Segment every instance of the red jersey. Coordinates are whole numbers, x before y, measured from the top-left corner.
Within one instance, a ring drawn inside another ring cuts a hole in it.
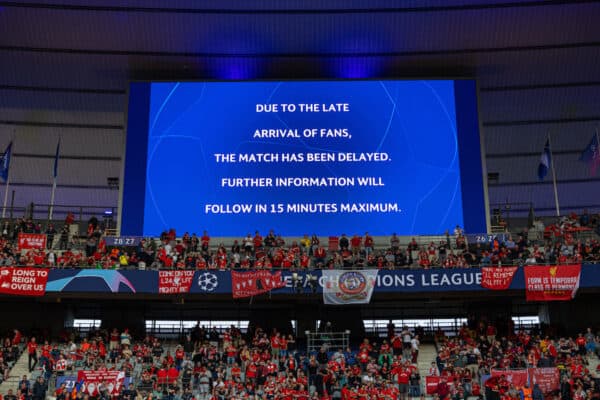
[[[36,352],[38,344],[30,341],[27,345],[28,353],[29,354],[34,354]]]

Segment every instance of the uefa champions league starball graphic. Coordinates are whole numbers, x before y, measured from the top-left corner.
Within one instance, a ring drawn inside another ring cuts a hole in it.
[[[197,283],[200,289],[205,292],[211,292],[215,290],[218,285],[218,279],[216,275],[212,273],[208,272],[203,272],[199,277]]]

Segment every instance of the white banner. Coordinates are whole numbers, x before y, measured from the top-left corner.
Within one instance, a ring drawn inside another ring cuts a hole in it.
[[[323,270],[324,283],[323,292],[323,299],[325,304],[341,305],[346,304],[369,304],[376,281],[378,270],[355,270],[351,271],[335,270]]]

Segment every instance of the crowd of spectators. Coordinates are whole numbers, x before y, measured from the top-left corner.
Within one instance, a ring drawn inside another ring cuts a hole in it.
[[[121,387],[118,395],[111,394],[108,381],[98,385],[98,399],[151,400],[212,400],[265,399],[273,400],[312,399],[392,399],[424,398],[424,383],[416,364],[419,356],[420,334],[406,328],[389,330],[387,337],[373,340],[365,339],[356,346],[345,348],[325,345],[317,351],[307,353],[297,346],[294,336],[274,329],[269,332],[256,328],[245,334],[235,327],[219,332],[197,326],[180,342],[168,344],[150,335],[135,341],[128,330],[94,331],[82,339],[65,334],[59,342],[38,344],[33,337],[26,340],[31,370],[40,373],[30,381],[25,375],[3,400],[42,400],[48,393],[58,400],[91,399],[81,388],[73,392],[66,384],[55,386],[56,378],[65,375],[77,375],[78,370],[123,371],[130,384]],[[491,400],[585,400],[600,399],[600,388],[596,371],[588,368],[590,359],[597,359],[600,353],[600,338],[589,329],[573,338],[545,336],[539,332],[515,331],[511,325],[502,336],[492,323],[480,322],[473,326],[462,325],[456,336],[449,337],[439,330],[435,338],[438,350],[437,358],[432,361],[428,375],[441,377],[432,395],[435,400],[463,400],[474,397]],[[557,367],[560,372],[560,388],[552,393],[541,393],[540,387],[532,382],[520,387],[510,381],[510,369]],[[13,338],[6,340],[10,349],[18,346]],[[500,370],[500,375],[488,378],[492,370]]]
[[[267,399],[271,400],[314,399],[404,399],[421,396],[421,379],[416,365],[419,347],[419,337],[405,328],[378,342],[365,339],[355,348],[340,348],[326,344],[318,350],[308,354],[302,349],[298,349],[294,336],[274,329],[269,332],[257,328],[245,334],[235,327],[219,332],[196,326],[180,343],[167,345],[151,335],[136,341],[128,331],[95,331],[79,341],[71,335],[64,335],[59,342],[53,343],[43,340],[43,346],[32,337],[27,340],[30,370],[40,372],[31,382],[26,375],[4,399],[38,400],[36,393],[53,395],[59,400],[90,399],[80,385],[74,392],[64,384],[55,387],[56,378],[65,375],[77,375],[78,370],[111,371],[123,371],[132,384],[121,388],[119,395],[109,394],[109,382],[99,383],[97,399],[106,400],[114,398],[130,400],[164,399],[169,400],[192,400]]]
[[[494,239],[483,243],[469,243],[462,229],[458,225],[454,230],[426,243],[415,238],[401,245],[401,238],[394,233],[387,243],[377,243],[370,234],[348,236],[343,234],[334,241],[313,235],[286,243],[282,236],[271,231],[264,238],[259,231],[234,241],[231,246],[212,243],[208,232],[198,235],[186,232],[179,236],[174,229],[162,233],[159,238],[145,238],[136,247],[107,247],[101,225],[96,219],[90,220],[87,231],[79,242],[74,240],[69,228],[72,221],[67,220],[59,234],[51,223],[44,231],[41,225],[26,219],[17,220],[13,225],[4,221],[1,248],[0,265],[46,266],[63,268],[74,267],[100,268],[197,269],[212,269],[216,270],[239,269],[382,268],[460,268],[491,265],[560,264],[587,262],[600,262],[600,242],[589,230],[599,222],[585,212],[580,216],[573,214],[547,226],[537,219],[531,231],[526,228],[517,233],[496,235]],[[48,246],[44,249],[19,250],[15,247],[19,232],[28,233],[46,233]]]
[[[532,334],[524,331],[514,332],[514,327],[510,325],[507,335],[498,335],[497,329],[492,323],[480,322],[475,326],[469,327],[465,324],[454,338],[442,336],[437,338],[438,354],[429,373],[433,375],[441,375],[438,391],[438,396],[458,400],[473,396],[482,398],[484,394],[487,400],[541,400],[545,399],[581,400],[600,399],[600,382],[595,370],[587,369],[591,358],[597,359],[600,352],[600,337],[590,329],[574,338],[566,337],[555,338],[540,334]],[[509,380],[509,369],[524,369],[533,367],[544,368],[557,367],[560,372],[560,389],[552,393],[542,393],[540,387],[535,382],[519,387]],[[490,378],[491,370],[500,370],[500,374]],[[482,381],[484,377],[489,379]]]

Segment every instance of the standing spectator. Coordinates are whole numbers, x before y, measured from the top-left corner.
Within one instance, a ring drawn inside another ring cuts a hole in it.
[[[208,252],[209,248],[210,241],[210,237],[207,231],[204,231],[202,236],[200,240],[201,242],[201,246],[202,252]]]
[[[75,219],[74,214],[71,212],[69,212],[66,217],[65,220],[65,224],[67,227],[72,224],[74,223]]]
[[[68,245],[69,233],[69,226],[65,224],[62,228],[61,231],[59,243],[59,249],[62,250],[66,250]]]
[[[417,363],[418,356],[419,352],[419,348],[420,344],[419,337],[420,336],[416,335],[411,339],[411,346],[412,358],[411,362],[413,363]]]
[[[402,336],[403,348],[403,358],[409,360],[407,359],[411,359],[412,347],[412,337],[410,332],[406,326],[405,326],[402,331],[401,336]]]
[[[592,329],[588,327],[585,336],[586,345],[586,350],[589,356],[589,354],[591,354],[595,353],[596,349],[595,335],[593,334]]]
[[[419,370],[414,369],[411,373],[409,379],[409,396],[412,397],[418,397],[421,395],[420,384],[420,375],[418,371]]]
[[[431,376],[439,376],[439,371],[437,366],[435,362],[431,362],[431,365],[428,371],[428,375]]]
[[[346,233],[343,233],[340,238],[339,241],[339,247],[341,251],[343,251],[348,250],[349,246],[349,241],[345,234]]]
[[[49,224],[45,232],[47,236],[47,241],[46,245],[48,250],[52,248],[54,242],[54,238],[57,232],[52,223],[50,224]]]
[[[127,328],[121,333],[120,338],[121,345],[125,345],[130,346],[131,344],[131,336],[128,329]]]
[[[255,231],[255,235],[253,239],[253,243],[254,249],[255,252],[261,250],[263,246],[263,239],[259,232],[260,231]]]
[[[563,400],[572,400],[572,396],[571,385],[567,376],[563,376],[562,379],[560,387],[560,399]]]
[[[364,245],[365,255],[366,259],[373,251],[374,247],[374,241],[372,236],[370,236],[368,232],[365,232],[364,241]]]
[[[490,323],[487,326],[486,330],[486,334],[488,342],[491,344],[493,344],[495,340],[497,332],[495,326]]]
[[[17,396],[14,394],[12,389],[8,389],[7,393],[4,397],[4,400],[17,400]],[[26,396],[26,393],[25,394]]]
[[[37,364],[38,358],[37,353],[37,349],[38,345],[37,345],[35,337],[32,337],[28,343],[27,345],[28,355],[28,360],[29,372],[32,372],[35,367]]]
[[[39,376],[33,386],[33,400],[45,400],[46,396],[47,388],[47,384],[44,379],[43,376]]]
[[[22,334],[21,333],[18,329],[14,329],[14,335],[12,340],[12,344],[13,348],[18,347],[21,342],[22,338]]]
[[[313,234],[311,238],[311,243],[310,254],[308,255],[314,255],[316,250],[319,246],[320,245],[320,241],[316,234]]]
[[[398,250],[400,246],[400,240],[396,233],[393,233],[390,239],[390,245],[393,252],[394,250],[394,252]]]
[[[243,245],[245,252],[245,254],[247,257],[252,255],[253,248],[253,244],[254,242],[252,238],[250,233],[248,233],[246,237],[243,240]]]
[[[359,235],[356,234],[352,237],[351,242],[351,247],[353,256],[356,256],[360,254],[361,249],[362,239]]]

